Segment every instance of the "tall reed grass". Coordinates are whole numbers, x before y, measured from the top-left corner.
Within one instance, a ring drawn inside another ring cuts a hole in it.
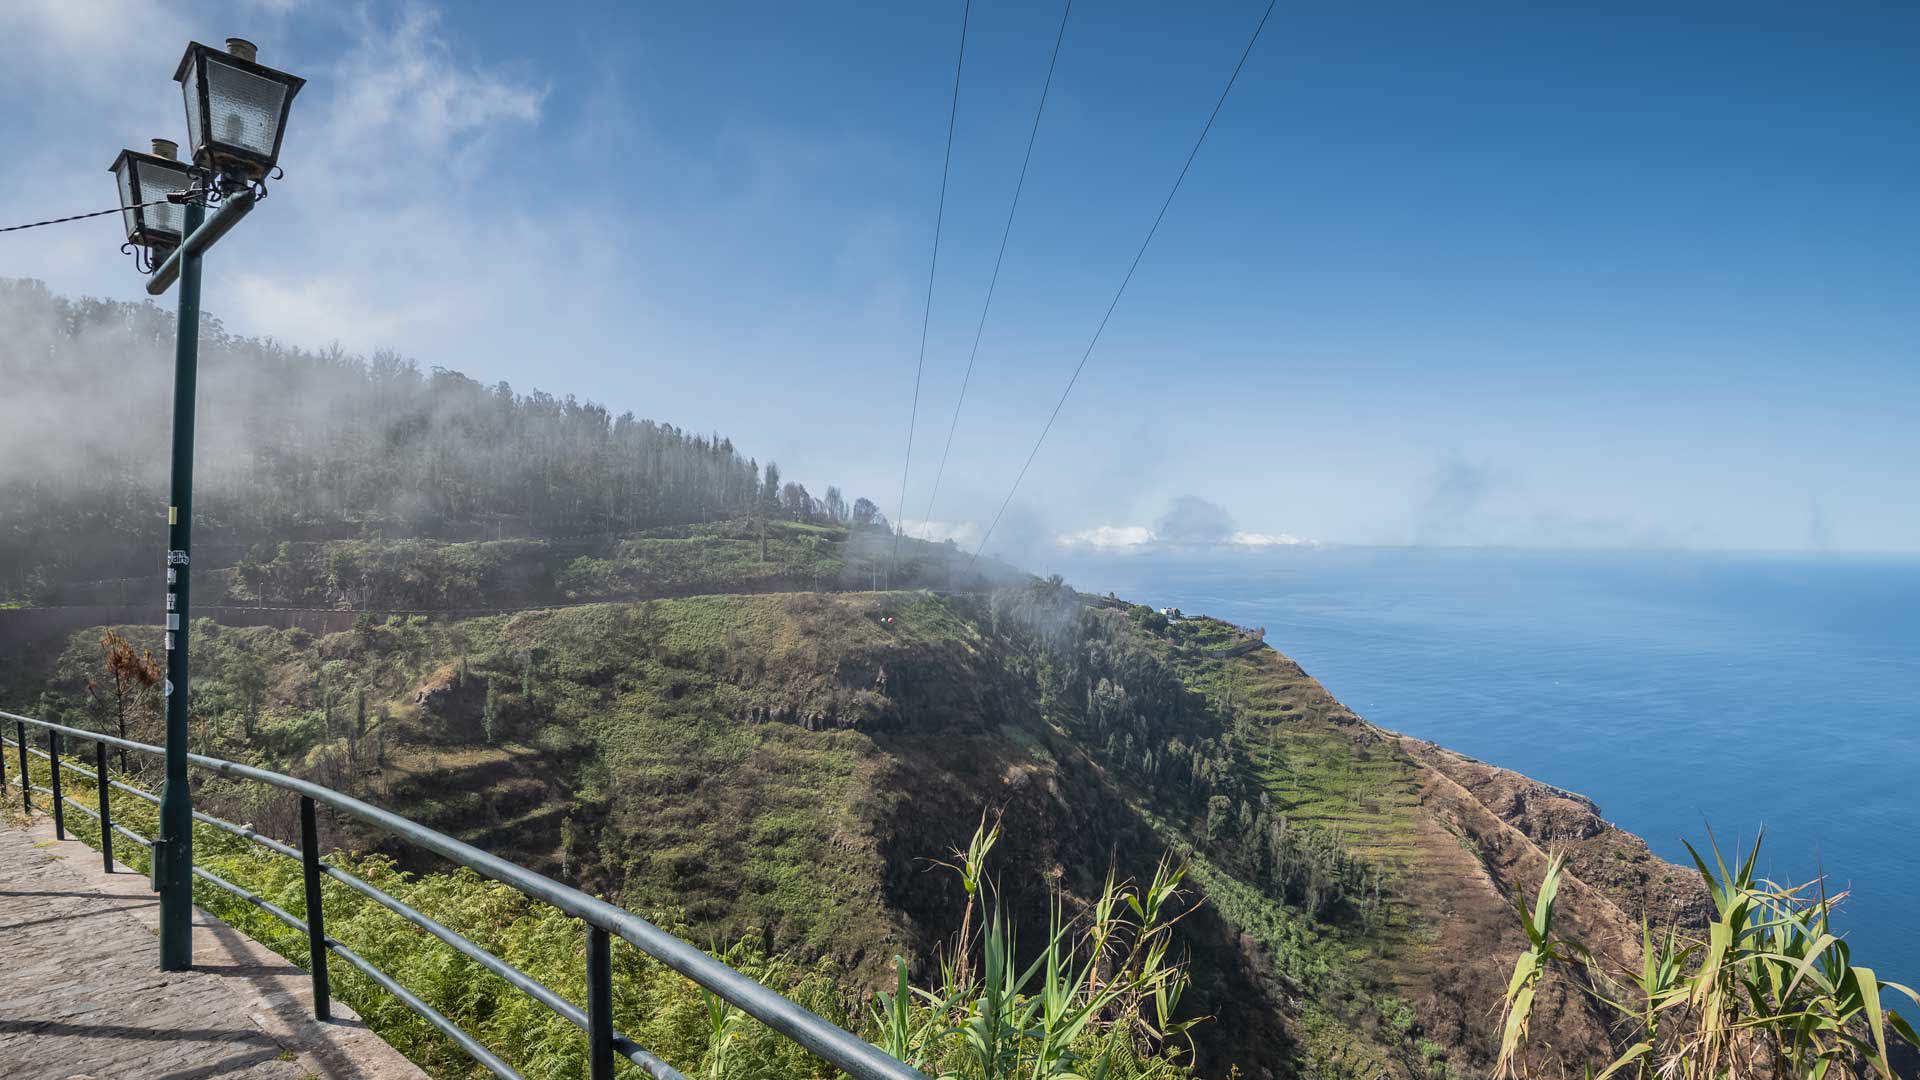
[[[1884,1006],[1883,997],[1907,998],[1920,1006],[1920,994],[1854,962],[1849,945],[1832,930],[1832,914],[1846,894],[1827,894],[1822,880],[1790,886],[1755,876],[1760,840],[1731,870],[1713,842],[1711,866],[1689,843],[1688,850],[1713,900],[1713,917],[1702,932],[1643,926],[1638,968],[1615,965],[1555,931],[1555,909],[1565,872],[1564,857],[1553,856],[1531,904],[1522,895],[1514,903],[1528,939],[1506,989],[1497,1075],[1503,1078],[1526,1076],[1529,1021],[1538,987],[1550,968],[1569,968],[1576,984],[1613,1020],[1621,1049],[1611,1061],[1586,1069],[1592,1080],[1621,1076],[1667,1080],[1836,1080],[1874,1075],[1893,1080],[1888,1034],[1920,1048],[1920,1039],[1904,1016]]]
[[[1194,1019],[1179,1017],[1179,1004],[1190,982],[1184,962],[1173,957],[1173,927],[1187,908],[1182,905],[1184,869],[1165,858],[1145,886],[1108,874],[1100,895],[1080,914],[1068,917],[1063,899],[1056,894],[1040,954],[1024,961],[1016,955],[1015,934],[992,891],[984,863],[999,836],[999,826],[983,820],[965,851],[955,851],[946,866],[959,876],[968,901],[959,931],[940,953],[940,982],[929,988],[912,987],[906,962],[901,959],[894,989],[873,1006],[871,1021],[883,1049],[930,1075],[981,1080],[1101,1080],[1111,1077],[1161,1078],[1190,1076]],[[976,904],[982,915],[975,930]]]

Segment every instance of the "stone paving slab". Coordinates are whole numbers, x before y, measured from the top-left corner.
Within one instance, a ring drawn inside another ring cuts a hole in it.
[[[425,1080],[425,1074],[373,1034],[348,1007],[334,998],[332,1022],[319,1023],[312,1018],[309,974],[222,922],[195,909],[194,971],[173,973],[158,971],[158,902],[144,876],[125,868],[106,875],[97,852],[77,841],[55,842],[50,822],[23,823],[16,812],[0,829],[0,1079],[17,1080]]]

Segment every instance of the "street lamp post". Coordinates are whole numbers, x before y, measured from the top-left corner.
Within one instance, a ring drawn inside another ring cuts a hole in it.
[[[304,80],[257,64],[252,43],[235,38],[225,53],[191,42],[175,74],[185,96],[191,170],[172,160],[172,143],[156,139],[152,156],[126,150],[115,163],[130,247],[137,249],[142,268],[152,272],[147,291],[154,296],[179,283],[166,567],[165,648],[166,753],[158,832],[152,847],[154,889],[160,894],[160,969],[178,972],[192,967],[192,807],[187,768],[190,673],[188,659],[193,457],[202,256],[256,205],[276,167],[288,109]],[[176,184],[185,190],[164,195],[168,202],[153,207],[154,196]],[[222,203],[213,220],[206,220],[205,207],[213,199]]]
[[[159,829],[152,849],[154,880],[160,893],[161,970],[183,971],[192,967],[192,811],[187,765],[189,671],[186,616],[189,610],[193,462],[201,256],[183,256],[180,261],[168,520],[165,629],[166,683],[165,777],[161,794]],[[203,225],[204,205],[196,200],[186,203],[183,233],[190,236]]]

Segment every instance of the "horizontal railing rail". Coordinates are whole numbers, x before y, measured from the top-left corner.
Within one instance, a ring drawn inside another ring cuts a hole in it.
[[[189,753],[188,764],[223,775],[277,787],[300,797],[302,843],[298,848],[241,825],[196,811],[194,821],[232,834],[303,864],[307,918],[300,918],[240,886],[195,865],[193,875],[253,906],[308,937],[316,1018],[327,1020],[330,996],[326,963],[329,953],[341,958],[422,1018],[498,1078],[520,1080],[520,1074],[456,1024],[325,931],[320,879],[330,878],[410,922],[588,1034],[588,1071],[592,1080],[610,1080],[616,1054],[658,1080],[685,1080],[673,1067],[613,1028],[610,941],[616,936],[857,1080],[927,1080],[920,1072],[631,912],[386,810],[308,781],[221,759]],[[584,1009],[452,929],[358,877],[319,859],[315,806],[342,812],[581,920],[588,925],[587,972],[588,1005]],[[78,808],[101,823],[103,860],[112,871],[111,839],[117,835],[149,849],[153,843],[112,820],[108,793],[117,791],[157,805],[159,797],[111,777],[106,766],[108,747],[164,758],[165,748],[0,711],[15,727],[14,737],[0,736],[0,744],[18,748],[23,805],[31,813],[33,793],[48,795],[58,838],[65,838],[64,810]],[[65,797],[60,780],[63,769],[94,781],[98,809]],[[84,740],[94,745],[94,768],[90,770],[62,756],[62,738]],[[28,766],[29,754],[50,762],[51,787],[34,786]],[[47,750],[28,744],[28,725],[47,732]],[[9,780],[0,753],[0,792]]]

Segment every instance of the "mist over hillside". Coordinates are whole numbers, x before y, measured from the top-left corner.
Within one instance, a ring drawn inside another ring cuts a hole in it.
[[[447,367],[426,368],[388,351],[367,357],[290,348],[271,339],[235,337],[209,316],[203,325],[199,372],[195,497],[196,548],[220,561],[234,561],[255,544],[368,536],[485,539],[603,534],[745,516],[767,507],[790,516],[864,525],[885,523],[874,505],[826,487],[818,497],[718,435],[700,435],[589,401],[479,382]],[[0,596],[31,596],[67,582],[140,575],[163,548],[175,317],[155,305],[56,297],[37,281],[0,280],[0,376],[8,386],[0,411]]]

